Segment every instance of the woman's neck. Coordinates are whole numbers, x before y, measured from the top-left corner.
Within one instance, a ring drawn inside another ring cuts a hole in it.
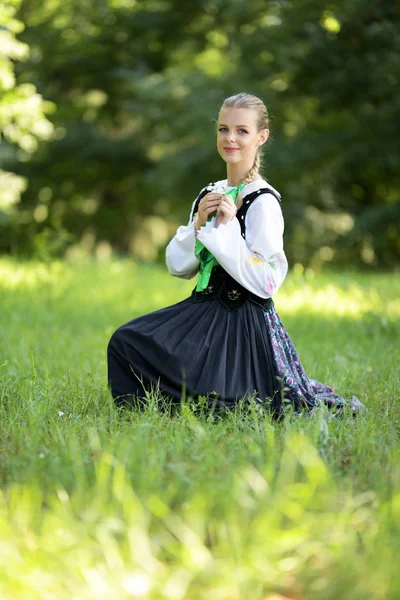
[[[227,164],[227,185],[229,186],[236,187],[244,180],[248,173],[251,167],[247,168],[241,165],[237,164]],[[254,179],[258,179],[259,175],[257,174]]]

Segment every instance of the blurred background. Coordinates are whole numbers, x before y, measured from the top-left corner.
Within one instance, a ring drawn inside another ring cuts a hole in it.
[[[399,166],[400,110],[400,4],[395,0],[345,0],[320,3],[316,0],[189,0],[2,0],[0,8],[0,253],[44,259],[65,256],[71,260],[89,257],[105,260],[115,254],[146,261],[162,260],[165,246],[179,224],[186,223],[192,201],[205,184],[225,177],[225,168],[215,149],[215,120],[224,97],[244,90],[262,97],[270,111],[272,136],[264,154],[264,175],[282,194],[286,225],[285,246],[290,262],[316,268],[326,264],[393,269],[400,265],[400,173]]]

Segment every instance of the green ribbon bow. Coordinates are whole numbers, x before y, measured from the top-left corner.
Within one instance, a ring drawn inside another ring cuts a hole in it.
[[[195,255],[200,259],[199,274],[196,290],[198,292],[204,291],[208,285],[213,267],[219,264],[215,257],[211,253],[198,239],[195,248]],[[245,185],[240,183],[238,186],[227,192],[221,192],[226,195],[230,195],[236,205],[238,195]],[[209,222],[216,213],[213,213],[208,219]]]

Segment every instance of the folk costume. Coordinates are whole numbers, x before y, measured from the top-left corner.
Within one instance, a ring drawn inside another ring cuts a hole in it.
[[[144,398],[147,390],[157,388],[175,402],[180,402],[184,389],[186,398],[203,399],[216,407],[233,408],[239,400],[253,400],[280,416],[289,406],[296,412],[313,409],[322,404],[336,410],[347,406],[356,413],[363,405],[353,396],[347,401],[328,386],[309,378],[305,373],[294,346],[277,313],[272,298],[284,281],[288,266],[283,247],[284,224],[279,193],[265,180],[259,179],[244,186],[231,187],[223,180],[205,187],[193,203],[188,225],[180,227],[166,249],[166,264],[171,275],[188,279],[199,273],[198,282],[190,297],[178,303],[135,319],[123,325],[113,334],[108,347],[108,381],[116,405],[130,403],[133,398]],[[210,190],[230,194],[235,201],[241,191],[242,202],[234,218],[226,224],[217,225],[215,215],[196,232],[195,225],[199,202]]]

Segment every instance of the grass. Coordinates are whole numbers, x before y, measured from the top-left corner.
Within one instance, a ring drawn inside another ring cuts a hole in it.
[[[400,579],[396,556],[400,549],[399,352],[400,281],[390,274],[329,273],[317,275],[295,268],[274,301],[309,375],[327,383],[345,395],[353,393],[369,408],[367,414],[357,420],[330,421],[322,410],[314,419],[288,418],[281,424],[240,409],[219,421],[186,405],[172,419],[158,412],[152,402],[144,413],[117,413],[106,386],[106,343],[116,327],[136,316],[185,298],[194,284],[169,277],[163,268],[138,266],[124,259],[104,264],[37,263],[0,259],[0,598],[7,600],[157,599],[274,600],[278,598],[338,600],[399,599]]]

